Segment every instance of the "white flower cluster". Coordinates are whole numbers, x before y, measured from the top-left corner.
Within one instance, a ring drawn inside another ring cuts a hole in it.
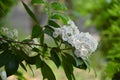
[[[64,26],[60,28],[56,28],[53,30],[55,30],[53,34],[54,37],[58,37],[56,36],[61,35],[63,40],[66,41],[74,47],[75,47],[76,51],[75,49],[75,52],[74,52],[77,57],[80,57],[84,59],[88,58],[89,55],[96,50],[98,43],[96,39],[95,39],[88,33],[79,32],[79,31],[77,27],[74,23],[73,21],[69,20],[68,23],[68,25],[64,25]]]
[[[13,39],[17,39],[18,37],[18,31],[16,29],[10,30],[9,29],[5,27],[6,28],[2,27],[0,31],[2,34],[8,37]]]

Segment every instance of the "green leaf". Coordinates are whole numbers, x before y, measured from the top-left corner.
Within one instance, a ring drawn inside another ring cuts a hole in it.
[[[19,63],[20,61],[20,64],[23,60],[27,60],[29,56],[23,51],[25,50],[22,50],[21,46],[20,49],[15,48],[11,48],[14,50],[14,54],[16,54],[16,57]]]
[[[26,80],[26,79],[22,71],[18,71],[14,74],[16,75],[18,80]]]
[[[74,54],[74,57],[76,61],[76,66],[74,66],[80,69],[87,69],[87,65],[86,64],[82,58],[77,58]]]
[[[31,3],[34,4],[39,4],[44,3],[44,0],[32,0]]]
[[[54,80],[56,80],[55,76],[51,68],[44,62],[42,62],[43,67],[42,65],[41,70],[43,77],[43,79]]]
[[[39,53],[38,55],[30,57],[28,57],[27,61],[26,59],[27,64],[31,64],[32,65],[36,64],[37,59],[39,58]]]
[[[30,69],[34,77],[34,72],[31,66],[31,65],[28,64],[28,66]]]
[[[21,62],[20,65],[27,73],[27,70],[24,64]]]
[[[37,52],[41,51],[37,48],[35,47],[31,49],[33,50],[31,51]]]
[[[68,20],[69,20],[67,16],[63,14],[58,13],[54,13],[56,14],[53,14],[51,18],[54,19],[58,19],[62,20],[64,24],[67,24]]]
[[[33,12],[29,9],[29,8],[22,0],[22,3],[24,7],[29,15],[35,22],[39,24],[39,23]]]
[[[40,44],[43,45],[44,43],[44,31],[41,31],[40,40]]]
[[[68,79],[69,80],[75,80],[75,78],[73,72],[73,68],[72,64],[68,63],[66,57],[67,56],[62,55],[62,61],[63,59],[62,64],[63,68],[65,72],[66,76]]]
[[[52,48],[50,52],[51,56],[50,59],[51,57],[51,59],[56,65],[58,68],[61,64],[61,62],[57,52],[55,48]]]
[[[42,61],[40,57],[36,59],[36,68],[39,68],[43,66],[42,63]]]
[[[10,59],[10,58],[11,54],[10,56],[11,52],[12,51],[6,50],[0,54],[0,67],[4,66]]]
[[[45,33],[50,36],[53,37],[53,34],[54,30],[50,27],[47,25],[46,25],[44,30],[44,34]]]
[[[43,47],[43,51],[42,51],[44,55],[47,51],[48,49],[48,48],[47,44],[44,44]]]
[[[3,50],[5,50],[9,48],[9,44],[7,43],[2,43],[0,44],[0,48],[1,52]]]
[[[32,33],[31,38],[37,38],[41,36],[42,28],[38,25],[34,25],[32,29]]]
[[[5,70],[7,74],[7,76],[9,76],[17,72],[19,65],[19,64],[14,54],[9,54],[9,60],[5,65]]]
[[[67,62],[75,66],[76,64],[76,60],[75,62],[74,56],[68,53],[64,53],[66,58]]]
[[[55,28],[59,28],[60,27],[55,21],[51,20],[49,20],[48,23],[49,25],[55,27]]]
[[[53,9],[56,10],[67,10],[66,6],[62,4],[61,4],[58,2],[54,2],[51,4]]]

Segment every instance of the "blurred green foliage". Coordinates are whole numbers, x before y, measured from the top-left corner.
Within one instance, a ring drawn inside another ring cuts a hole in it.
[[[0,0],[0,27],[4,25],[6,21],[6,17],[5,19],[6,16],[10,11],[12,7],[17,1],[18,0]]]
[[[116,76],[113,74],[119,73],[120,69],[120,61],[119,63],[120,59],[120,0],[93,0],[95,1],[91,0],[77,0],[73,2],[75,4],[73,4],[75,11],[79,11],[76,13],[79,13],[83,15],[88,15],[90,16],[90,20],[87,20],[87,23],[92,24],[94,24],[96,28],[100,33],[100,51],[104,56],[106,59],[107,63],[108,63],[105,72],[106,70],[107,77],[114,78],[113,80],[117,80],[120,80],[120,75],[119,78],[119,79],[118,78],[118,76]]]
[[[16,0],[0,0],[0,19],[6,15],[11,8],[16,2]]]

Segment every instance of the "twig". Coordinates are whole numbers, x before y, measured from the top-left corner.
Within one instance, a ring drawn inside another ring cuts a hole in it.
[[[23,42],[12,40],[10,40],[0,37],[0,41],[3,40],[7,41],[8,42],[16,43],[21,44],[33,45],[38,46],[44,46],[42,45],[33,43],[27,42]],[[49,47],[47,48],[51,48],[53,47]]]

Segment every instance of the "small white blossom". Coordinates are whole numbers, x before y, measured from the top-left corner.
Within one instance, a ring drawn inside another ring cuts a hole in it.
[[[15,29],[13,29],[13,34],[15,39],[18,38],[18,31]]]
[[[57,38],[55,37],[59,37],[57,36],[61,34],[61,29],[59,28],[54,28],[55,32],[54,30],[53,37]]]
[[[76,49],[74,53],[77,57],[81,57],[83,59],[87,59],[90,54],[87,49],[82,46],[82,48],[80,49]]]

